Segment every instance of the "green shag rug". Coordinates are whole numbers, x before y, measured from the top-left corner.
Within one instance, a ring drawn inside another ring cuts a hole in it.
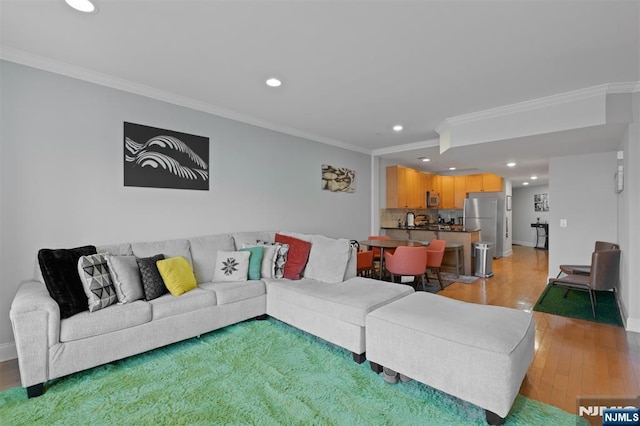
[[[445,425],[486,424],[484,410],[416,382],[387,384],[365,364],[354,363],[349,352],[274,320],[244,322],[205,335],[49,382],[44,395],[28,400],[24,388],[14,388],[0,393],[0,425],[130,425],[186,424],[281,425]],[[518,396],[506,424],[533,425],[576,425],[576,417],[555,407]]]
[[[533,310],[568,317],[619,326],[623,325],[619,312],[616,300],[613,292],[605,291],[596,292],[595,319],[593,316],[589,293],[586,291],[574,290],[570,290],[566,297],[563,297],[566,288],[548,285],[534,306]],[[543,303],[539,303],[546,291],[547,293],[542,302]]]

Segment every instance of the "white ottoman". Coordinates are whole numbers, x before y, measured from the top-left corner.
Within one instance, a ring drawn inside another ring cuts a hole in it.
[[[514,401],[534,354],[535,326],[532,314],[508,308],[467,303],[424,292],[416,292],[373,311],[367,315],[366,330],[366,353],[372,369],[378,373],[384,367],[486,409],[487,421],[491,424],[502,424]]]

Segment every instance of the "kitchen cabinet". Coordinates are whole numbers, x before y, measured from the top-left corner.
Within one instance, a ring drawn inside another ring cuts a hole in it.
[[[483,192],[503,192],[503,178],[499,176],[492,174],[483,174]]]
[[[389,166],[386,170],[387,187],[386,200],[386,208],[395,208],[426,209],[426,192],[435,192],[440,194],[440,205],[436,208],[445,209],[463,209],[464,201],[468,192],[501,192],[503,181],[501,177],[491,174],[481,174],[454,176],[437,175],[401,166]]]
[[[407,208],[422,209],[426,208],[426,193],[432,185],[432,174],[401,166],[389,166],[386,170],[387,185],[386,200],[386,208]]]
[[[466,175],[466,192],[501,192],[503,189],[503,181],[502,177],[492,174],[485,173],[487,174],[482,174]]]
[[[440,176],[441,189],[440,194],[440,203],[439,208],[444,209],[451,209],[455,208],[455,176]]]
[[[462,175],[463,176],[454,176],[454,209],[463,209],[464,205],[464,200],[467,194],[466,180],[466,176]]]

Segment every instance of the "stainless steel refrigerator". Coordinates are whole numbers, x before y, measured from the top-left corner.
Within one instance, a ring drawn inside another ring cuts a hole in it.
[[[497,258],[502,257],[503,249],[503,245],[504,199],[498,195],[489,193],[469,193],[469,198],[464,200],[464,229],[471,230],[476,229],[480,229],[480,237],[481,241],[489,242],[493,244],[492,257]]]

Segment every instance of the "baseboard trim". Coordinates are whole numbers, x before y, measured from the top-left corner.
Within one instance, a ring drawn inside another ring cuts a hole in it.
[[[12,342],[8,343],[0,344],[0,362],[8,361],[9,360],[16,359],[17,357],[17,352],[16,347],[14,342]]]
[[[513,239],[512,244],[516,245],[532,247],[535,247],[535,244],[529,241],[518,241],[514,240]]]
[[[626,322],[626,326],[625,328],[626,330],[631,332],[640,333],[640,318],[627,318]]]

